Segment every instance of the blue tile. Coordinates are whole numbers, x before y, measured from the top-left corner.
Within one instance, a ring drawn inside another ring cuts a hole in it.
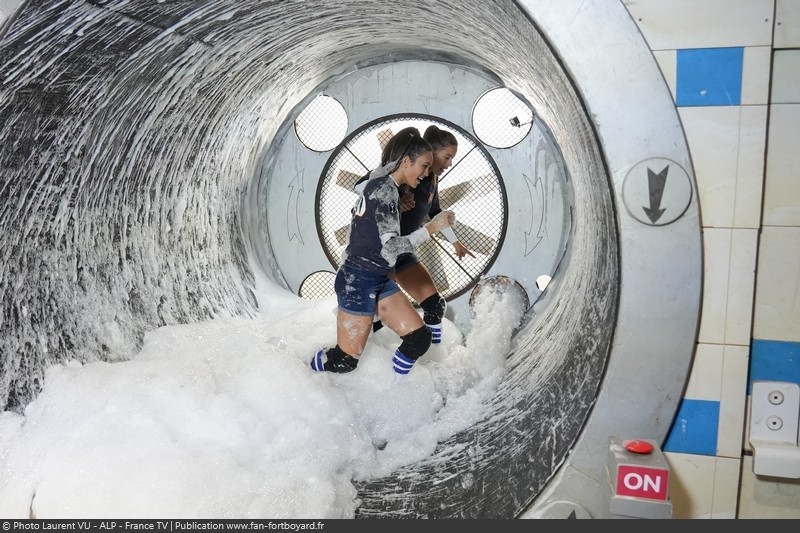
[[[683,399],[681,403],[664,447],[664,451],[690,454],[716,456],[720,405],[718,401],[714,401]]]
[[[685,49],[677,51],[676,102],[677,106],[723,106],[740,105],[741,99],[743,52],[743,48],[710,48],[706,49]]]
[[[751,393],[751,386],[753,381],[772,381],[800,383],[800,342],[795,342],[753,339],[751,346],[749,366],[748,395]]]

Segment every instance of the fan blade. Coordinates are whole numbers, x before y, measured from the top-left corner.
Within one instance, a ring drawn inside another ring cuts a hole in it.
[[[462,199],[478,192],[488,190],[493,192],[494,186],[489,183],[491,176],[487,175],[483,175],[473,180],[458,183],[454,185],[446,187],[440,182],[439,192],[440,204],[443,209],[447,209]]]
[[[343,246],[347,244],[349,233],[350,226],[349,225],[342,226],[336,229],[334,232],[335,237],[338,243]]]
[[[387,128],[382,130],[377,133],[377,138],[381,148],[382,152],[386,145],[393,135],[392,128]]]
[[[451,187],[445,188],[440,188],[439,193],[440,206],[444,209],[448,209],[466,195],[468,191],[472,188],[472,183],[468,181],[469,182],[462,182]]]
[[[341,170],[337,176],[336,181],[337,185],[353,192],[353,188],[356,183],[362,176],[345,170]]]
[[[481,232],[467,225],[457,221],[455,225],[454,230],[459,239],[470,251],[488,256],[492,253],[496,242],[496,239]]]

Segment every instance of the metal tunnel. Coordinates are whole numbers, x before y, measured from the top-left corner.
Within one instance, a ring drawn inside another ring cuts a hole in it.
[[[0,401],[7,410],[21,411],[37,395],[46,367],[69,358],[89,362],[133,355],[146,332],[166,324],[189,323],[217,316],[255,317],[258,306],[251,289],[258,273],[293,291],[292,265],[323,256],[308,215],[303,246],[292,256],[276,236],[270,213],[281,213],[275,185],[285,179],[287,141],[297,115],[318,93],[335,94],[352,115],[348,133],[367,120],[395,113],[426,113],[470,132],[468,95],[504,86],[528,104],[563,165],[555,241],[543,263],[528,263],[520,240],[529,227],[525,206],[509,205],[507,239],[487,275],[512,273],[531,295],[531,306],[514,338],[507,373],[491,401],[486,419],[440,444],[434,455],[391,476],[357,484],[361,504],[356,518],[483,518],[608,516],[608,484],[604,470],[610,436],[665,440],[686,383],[698,327],[702,270],[698,201],[687,145],[668,88],[650,52],[621,2],[540,1],[266,1],[28,0],[0,30],[0,295]],[[522,145],[512,158],[494,157],[512,198],[526,183],[510,176],[538,177],[537,145]],[[303,160],[311,190],[328,156]],[[429,75],[416,94],[405,89],[420,70]],[[535,277],[546,270],[553,278],[544,292],[535,289]],[[451,302],[456,314],[465,312],[468,293]],[[360,81],[376,77],[387,83],[359,86]]]

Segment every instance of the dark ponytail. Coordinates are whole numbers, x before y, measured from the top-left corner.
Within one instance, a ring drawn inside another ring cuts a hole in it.
[[[428,141],[431,146],[433,151],[438,151],[451,146],[458,147],[458,142],[454,134],[449,131],[440,129],[435,125],[431,125],[425,130],[424,139]]]

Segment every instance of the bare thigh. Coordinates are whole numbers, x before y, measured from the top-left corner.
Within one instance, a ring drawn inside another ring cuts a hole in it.
[[[423,263],[416,263],[394,274],[394,278],[400,287],[405,291],[418,303],[420,303],[437,292],[437,289],[428,271]]]
[[[373,316],[363,316],[350,314],[339,309],[337,316],[337,342],[340,348],[348,354],[356,358],[361,355],[367,341],[368,336],[372,330]]]
[[[398,292],[388,297],[378,301],[378,311],[381,318],[382,322],[400,336],[403,336],[415,330],[420,328],[424,325],[421,317],[406,296],[402,292]],[[366,317],[370,320],[369,324],[371,328],[371,317]]]

